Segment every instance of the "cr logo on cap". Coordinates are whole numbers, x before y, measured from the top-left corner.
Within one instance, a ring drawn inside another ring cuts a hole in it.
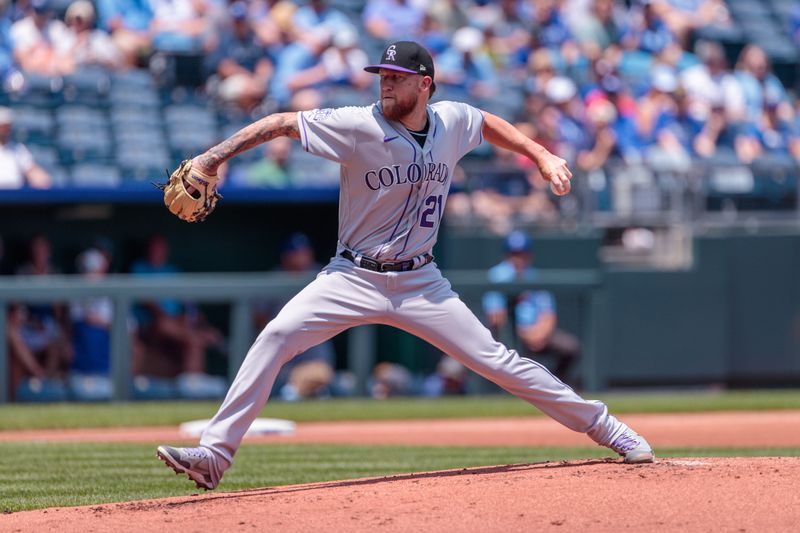
[[[389,61],[396,61],[395,55],[396,55],[395,45],[392,45],[387,48],[386,55],[386,60]]]

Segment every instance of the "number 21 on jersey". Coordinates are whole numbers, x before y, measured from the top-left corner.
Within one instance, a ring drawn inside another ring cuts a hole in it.
[[[428,207],[422,213],[420,224],[421,227],[432,228],[441,215],[442,209],[442,195],[432,195],[425,199],[424,205]],[[439,216],[436,215],[438,206]]]

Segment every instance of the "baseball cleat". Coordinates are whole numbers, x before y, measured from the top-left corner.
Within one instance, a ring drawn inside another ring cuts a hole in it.
[[[194,448],[176,448],[162,445],[157,447],[157,456],[169,467],[179,475],[185,473],[190,479],[194,481],[198,489],[212,490],[216,488],[218,484],[218,480],[214,481],[211,472],[211,463],[213,459],[210,451],[202,447]]]
[[[624,462],[632,464],[641,463],[651,463],[655,461],[655,455],[649,443],[640,435],[627,427],[608,447],[619,454],[624,457]]]

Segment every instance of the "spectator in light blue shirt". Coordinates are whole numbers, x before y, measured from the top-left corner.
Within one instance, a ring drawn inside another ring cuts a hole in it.
[[[757,45],[749,44],[742,51],[736,65],[735,75],[741,86],[744,94],[746,109],[746,120],[753,121],[758,120],[767,99],[778,102],[778,106],[788,105],[788,97],[782,83],[771,71],[771,66],[765,52]]]
[[[425,12],[421,3],[413,0],[369,0],[365,7],[363,15],[364,25],[370,35],[380,40],[388,40],[407,39],[413,37],[422,23]]]
[[[485,98],[495,96],[499,90],[497,75],[494,65],[484,47],[484,37],[482,32],[476,28],[470,27],[463,27],[456,31],[452,39],[452,46],[442,53],[437,60],[437,83],[446,89],[450,88],[460,92],[464,92],[466,96],[474,98]]]
[[[570,371],[580,355],[580,345],[578,339],[571,334],[557,328],[557,314],[555,298],[551,292],[541,289],[525,290],[512,298],[515,334],[519,341],[521,355],[552,355],[556,361],[555,374],[561,379],[572,381]],[[538,276],[537,270],[533,266],[533,252],[530,238],[522,231],[514,231],[507,236],[505,245],[506,253],[505,260],[491,268],[488,273],[489,280],[494,283],[521,281],[535,283]],[[509,322],[509,302],[505,295],[497,291],[490,291],[483,296],[483,308],[491,330],[496,338]]]
[[[221,334],[207,323],[196,307],[171,298],[165,298],[155,302],[151,301],[135,306],[134,311],[144,349],[139,372],[143,374],[171,378],[183,374],[200,374],[205,372],[205,351],[208,346],[218,344],[222,341]],[[145,257],[132,265],[131,271],[134,275],[154,277],[175,277],[179,271],[169,260],[169,246],[165,237],[156,235],[148,241]]]
[[[98,27],[110,33],[115,44],[120,49],[128,66],[135,66],[144,60],[150,52],[152,47],[152,40],[148,29],[154,16],[150,0],[96,0],[98,15]]]
[[[9,7],[9,0],[0,0],[0,79],[4,78],[9,72],[14,65],[12,50],[13,48],[11,39],[12,11]]]

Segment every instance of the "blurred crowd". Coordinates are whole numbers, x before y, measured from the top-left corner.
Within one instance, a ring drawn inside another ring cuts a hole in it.
[[[14,3],[0,2],[0,71],[8,91],[23,91],[31,79],[70,76],[90,67],[120,71],[147,68],[157,75],[172,58],[197,57],[199,62],[189,64],[189,78],[199,77],[198,89],[221,109],[235,110],[252,119],[271,111],[374,102],[376,80],[361,69],[388,41],[405,38],[419,40],[434,53],[440,98],[464,99],[517,123],[527,134],[569,161],[573,168],[593,174],[612,162],[685,172],[697,159],[721,165],[763,162],[791,166],[800,161],[800,121],[796,101],[772,71],[769,55],[755,43],[742,47],[720,45],[737,24],[724,0],[310,0],[302,2],[257,0],[24,0]],[[477,155],[496,159],[504,173],[471,168],[469,190],[489,191],[453,204],[456,214],[468,208],[484,216],[505,209],[545,218],[552,216],[556,206],[529,163],[507,153],[490,154],[485,150]],[[268,187],[304,186],[303,176],[330,172],[335,185],[335,168],[318,168],[306,159],[293,157],[291,143],[265,147],[265,159],[234,165],[230,180],[234,185]],[[800,47],[800,3],[781,30]],[[500,206],[496,195],[516,197],[514,205]],[[172,83],[187,75],[173,72]],[[30,177],[31,186],[47,183]]]
[[[51,401],[74,399],[87,401],[109,399],[112,392],[110,369],[111,331],[114,310],[112,300],[106,296],[65,302],[41,303],[15,302],[8,307],[7,338],[9,353],[9,383],[13,398]],[[210,323],[195,304],[166,298],[161,300],[136,302],[128,325],[134,396],[144,399],[217,397],[225,393],[226,379],[207,374],[207,362],[214,352],[220,357],[226,357],[227,349],[221,332]],[[9,264],[0,241],[0,274],[39,277],[66,273],[79,275],[88,280],[101,280],[114,270],[128,272],[137,276],[172,276],[180,271],[169,259],[169,245],[164,237],[155,234],[144,245],[141,256],[130,265],[118,265],[115,259],[113,242],[100,237],[78,253],[72,265],[55,265],[49,237],[39,233],[26,244],[17,264]]]
[[[101,401],[113,398],[111,335],[115,309],[113,300],[108,295],[54,302],[12,302],[7,308],[6,335],[10,399],[18,401]],[[159,299],[134,301],[127,323],[132,398],[142,400],[220,398],[226,393],[228,342],[225,336],[226,320],[210,319],[206,309],[192,302],[165,297]],[[485,293],[480,317],[495,337],[515,346],[520,354],[546,364],[558,377],[575,387],[580,384],[575,366],[580,356],[580,341],[560,323],[555,295],[547,290],[533,289],[517,293],[500,290]],[[58,264],[47,234],[36,234],[28,241],[5,246],[0,238],[0,276],[24,276],[37,278],[64,274],[77,275],[90,282],[103,280],[111,273],[128,273],[135,276],[168,277],[180,274],[180,269],[171,258],[169,241],[157,233],[133,248],[140,250],[134,260],[124,263],[114,240],[99,236],[76,252],[72,264]],[[412,369],[376,354],[377,361],[366,383],[366,393],[377,400],[397,396],[429,396],[458,395],[483,390],[465,366],[432,348],[433,363]],[[354,374],[337,363],[336,347],[330,339],[298,355],[282,367],[273,389],[273,397],[286,401],[354,395],[358,388]],[[486,273],[490,283],[521,281],[536,283],[539,274],[534,265],[535,250],[530,236],[517,230],[505,238],[505,258]],[[272,271],[309,279],[320,270],[310,239],[303,233],[292,233],[280,246],[279,262]],[[290,296],[253,300],[251,308],[251,330],[258,333],[273,319],[288,300]]]

